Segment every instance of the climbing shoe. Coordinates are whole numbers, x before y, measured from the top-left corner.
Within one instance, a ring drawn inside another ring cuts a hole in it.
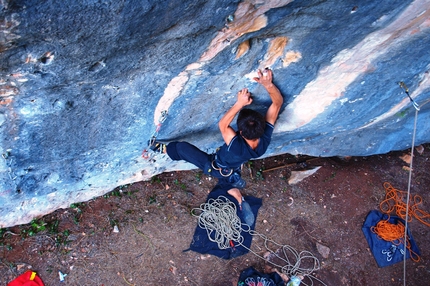
[[[246,181],[242,179],[240,174],[236,172],[234,172],[228,179],[228,180],[232,187],[240,189],[243,189],[246,185]]]
[[[166,149],[167,145],[163,143],[155,141],[151,143],[149,148],[154,152],[159,153],[166,153]]]

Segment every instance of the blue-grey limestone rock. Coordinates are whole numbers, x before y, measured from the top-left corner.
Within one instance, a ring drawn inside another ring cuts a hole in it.
[[[285,101],[266,157],[285,153],[318,156],[363,156],[407,149],[411,146],[415,115],[417,115],[416,144],[429,142],[430,92],[430,4],[429,0],[355,1],[230,0],[140,1],[98,1],[82,0],[46,1],[6,0],[0,2],[0,103],[1,153],[3,158],[0,165],[0,228],[26,223],[32,219],[76,202],[85,201],[104,194],[118,186],[144,180],[165,171],[191,169],[195,166],[181,162],[172,162],[164,155],[142,154],[153,134],[164,140],[187,140],[210,153],[223,143],[216,124],[226,110],[234,103],[237,91],[246,86],[255,95],[252,108],[263,111],[270,103],[270,97],[252,80],[258,69],[269,67],[274,71],[274,81],[281,91]],[[168,113],[166,121],[159,123],[163,111]],[[407,95],[419,106],[417,112]],[[398,82],[404,82],[408,92],[400,86]]]

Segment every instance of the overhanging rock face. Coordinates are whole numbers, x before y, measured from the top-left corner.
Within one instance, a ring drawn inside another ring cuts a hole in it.
[[[164,156],[142,157],[147,141],[156,130],[160,139],[169,140],[177,139],[189,141],[210,153],[223,143],[217,127],[218,120],[234,102],[238,90],[246,86],[254,95],[253,109],[264,110],[270,102],[268,95],[252,80],[257,69],[269,67],[274,71],[274,81],[281,91],[285,100],[267,156],[285,153],[321,156],[370,155],[405,149],[411,146],[415,115],[417,119],[416,144],[430,142],[430,104],[426,104],[430,99],[430,4],[427,0],[405,1],[332,1],[250,0],[141,1],[8,1],[0,2],[0,125],[1,129],[0,228],[29,222],[33,218],[103,194],[118,186],[147,179],[161,172],[194,168],[184,162],[172,162]],[[157,128],[163,111],[168,113],[166,120]],[[417,112],[408,97],[408,93],[419,107]],[[404,82],[408,92],[399,86],[399,82]]]

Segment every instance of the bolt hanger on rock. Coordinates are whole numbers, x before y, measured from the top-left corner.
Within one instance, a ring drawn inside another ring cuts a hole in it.
[[[167,110],[165,110],[161,112],[161,115],[156,125],[156,129],[155,130],[152,134],[149,140],[148,139],[148,144],[147,148],[144,149],[142,153],[142,157],[145,159],[148,159],[149,157],[148,151],[152,145],[156,142],[156,139],[158,135],[162,125],[167,118],[168,113]]]

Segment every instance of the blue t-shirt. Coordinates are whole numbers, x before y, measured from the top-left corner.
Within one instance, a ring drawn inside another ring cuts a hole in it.
[[[259,138],[259,141],[256,149],[254,150],[250,147],[242,136],[238,132],[236,135],[231,141],[229,145],[225,144],[220,147],[216,154],[216,159],[217,163],[220,167],[224,167],[235,168],[240,167],[244,163],[251,159],[260,157],[265,153],[270,143],[274,127],[271,123],[266,122],[265,130],[263,136]]]

